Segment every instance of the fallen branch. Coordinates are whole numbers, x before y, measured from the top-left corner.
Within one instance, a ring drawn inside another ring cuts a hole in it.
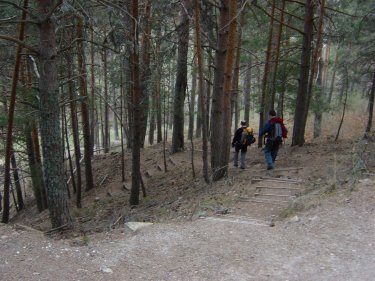
[[[291,198],[296,196],[287,195],[271,194],[267,194],[255,193],[254,196],[270,196],[277,197],[286,198],[284,197]]]
[[[64,225],[51,229],[44,232],[44,234],[48,234],[62,229],[68,226],[68,224],[64,224]]]
[[[112,228],[124,217],[122,215],[112,224],[111,228]]]
[[[106,174],[101,181],[99,185],[100,188],[106,179],[107,179],[108,175],[109,174]]]
[[[280,187],[264,186],[255,186],[255,189],[267,188],[270,189],[281,189],[296,190],[300,190],[303,188],[289,187]]]

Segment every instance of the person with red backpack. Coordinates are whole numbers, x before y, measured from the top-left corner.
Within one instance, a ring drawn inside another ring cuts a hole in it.
[[[256,141],[253,135],[253,131],[251,127],[247,127],[246,122],[245,120],[241,121],[240,126],[236,131],[232,141],[232,145],[235,149],[234,156],[234,166],[238,168],[238,159],[239,153],[241,150],[240,163],[240,167],[241,169],[245,169],[245,161],[247,149],[247,147]]]
[[[275,110],[269,110],[269,119],[259,133],[259,136],[265,135],[265,143],[264,154],[267,165],[267,169],[270,170],[274,169],[274,164],[278,153],[279,147],[282,144],[283,138],[287,138],[287,130],[283,122],[283,119],[277,116]]]

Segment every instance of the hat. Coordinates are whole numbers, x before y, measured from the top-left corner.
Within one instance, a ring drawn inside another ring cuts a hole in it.
[[[243,119],[240,123],[240,124],[242,127],[246,127],[246,121],[244,120]]]

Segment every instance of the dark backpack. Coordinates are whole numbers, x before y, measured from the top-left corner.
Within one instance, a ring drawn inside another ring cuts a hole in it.
[[[253,129],[250,127],[248,127],[243,129],[243,140],[242,144],[248,146],[249,146],[257,141],[256,140],[253,134]]]

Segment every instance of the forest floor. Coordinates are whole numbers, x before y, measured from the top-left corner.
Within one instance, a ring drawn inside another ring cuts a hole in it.
[[[309,142],[302,147],[291,147],[288,141],[281,147],[275,171],[266,171],[262,151],[254,146],[248,150],[246,170],[240,170],[229,163],[228,174],[224,180],[207,185],[202,178],[201,147],[195,143],[194,156],[195,179],[192,173],[192,145],[186,142],[187,150],[167,157],[167,172],[164,171],[163,144],[146,147],[142,152],[142,172],[147,194],[136,208],[128,207],[129,193],[121,181],[121,154],[117,152],[96,156],[93,162],[96,188],[84,194],[81,209],[75,209],[73,197],[70,208],[76,224],[75,230],[49,232],[50,226],[47,211],[38,214],[33,206],[14,217],[10,225],[0,225],[0,280],[246,280],[374,280],[375,272],[375,176],[375,141],[354,140],[357,132],[348,130],[354,135],[345,134],[348,138],[335,143],[330,137]],[[126,153],[126,187],[130,189],[130,153]]]

